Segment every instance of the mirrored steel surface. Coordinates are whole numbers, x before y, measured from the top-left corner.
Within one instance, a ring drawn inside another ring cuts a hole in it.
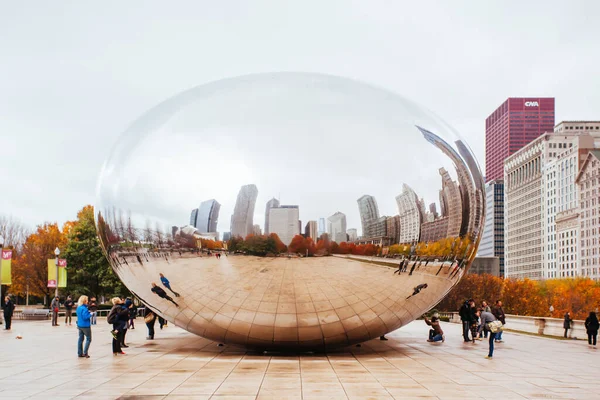
[[[188,331],[221,342],[268,348],[283,347],[313,349],[348,345],[375,338],[409,323],[440,301],[467,271],[477,251],[484,220],[483,179],[471,151],[456,132],[432,113],[391,92],[347,79],[317,74],[277,73],[243,76],[196,87],[163,102],[143,115],[124,133],[104,165],[99,179],[95,212],[99,237],[116,274],[137,297],[164,318]],[[309,237],[321,237],[325,242],[291,254],[278,247],[273,233],[288,245],[300,230]],[[380,256],[327,254],[360,247],[376,245]]]

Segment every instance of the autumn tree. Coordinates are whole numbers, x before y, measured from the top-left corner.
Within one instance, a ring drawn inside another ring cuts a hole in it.
[[[29,235],[23,245],[22,251],[17,260],[14,270],[14,274],[20,283],[27,282],[29,285],[29,291],[32,295],[49,298],[50,290],[47,286],[48,280],[48,264],[47,260],[54,257],[54,251],[56,247],[64,249],[67,239],[64,231],[60,229],[57,223],[45,223],[38,226],[35,232]],[[12,289],[23,294],[23,287],[17,287]]]
[[[315,251],[315,246],[313,240],[310,238],[306,238],[301,235],[295,235],[288,247],[288,251],[291,253],[298,253],[304,255],[308,254],[310,256],[314,255]]]

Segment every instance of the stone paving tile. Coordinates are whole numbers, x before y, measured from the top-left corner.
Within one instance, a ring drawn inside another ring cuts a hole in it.
[[[562,341],[509,333],[505,334],[505,343],[497,345],[493,360],[486,360],[488,342],[462,343],[459,325],[443,324],[447,339],[445,343],[430,344],[424,341],[428,328],[419,320],[387,336],[389,341],[372,340],[359,347],[351,347],[325,354],[260,353],[233,346],[218,347],[216,343],[197,337],[172,326],[157,331],[155,341],[145,341],[145,325],[138,323],[138,328],[127,333],[127,339],[131,346],[124,356],[113,356],[110,347],[109,325],[100,320],[94,328],[90,359],[77,359],[76,354],[77,335],[75,326],[51,327],[49,322],[29,321],[15,321],[13,332],[0,332],[0,352],[3,362],[0,368],[0,399],[178,399],[406,399],[590,399],[597,399],[597,372],[600,367],[599,352],[580,341]],[[23,340],[14,339],[18,332]]]

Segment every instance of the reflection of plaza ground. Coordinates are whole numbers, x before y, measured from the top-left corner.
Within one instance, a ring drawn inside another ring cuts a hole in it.
[[[405,325],[436,304],[450,288],[455,279],[449,278],[456,269],[447,263],[441,268],[438,262],[416,264],[412,273],[394,274],[395,268],[335,257],[293,258],[263,258],[247,256],[211,257],[175,256],[126,257],[118,269],[121,279],[137,296],[175,324],[193,333],[221,342],[263,347],[279,346],[317,348],[325,346],[341,346],[360,342],[377,337]],[[172,289],[182,296],[174,299],[180,307],[150,291],[153,282],[160,286],[159,272],[169,279]],[[423,284],[428,286],[415,294],[415,288]]]
[[[266,354],[248,351],[238,346],[218,347],[215,343],[172,326],[157,333],[154,341],[145,341],[146,330],[138,317],[136,329],[127,333],[130,345],[125,356],[114,357],[111,352],[109,326],[102,317],[94,328],[90,359],[79,359],[76,355],[77,332],[75,327],[51,327],[49,321],[15,321],[12,333],[0,331],[0,400],[31,399],[84,399],[105,400],[121,398],[157,399],[161,398],[206,400],[233,399],[279,400],[284,399],[376,399],[380,400],[403,399],[508,399],[571,399],[586,400],[597,399],[597,384],[598,354],[579,341],[564,341],[507,333],[503,344],[497,346],[493,360],[484,359],[488,343],[463,344],[460,324],[442,324],[448,340],[443,344],[432,344],[425,342],[428,328],[423,321],[416,321],[389,335],[386,343],[377,339],[366,342],[360,348],[353,346],[327,353],[305,354],[298,353]],[[13,339],[18,332],[24,336],[22,340]]]

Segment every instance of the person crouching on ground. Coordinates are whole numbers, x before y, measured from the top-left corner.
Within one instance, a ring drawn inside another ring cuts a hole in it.
[[[440,341],[444,342],[445,338],[444,333],[440,325],[439,318],[434,315],[430,321],[425,315],[423,316],[425,323],[433,328],[429,330],[429,337],[428,342],[436,342]]]
[[[78,357],[83,358],[90,358],[88,351],[92,340],[91,327],[91,314],[88,308],[88,297],[84,295],[79,297],[78,304],[76,311],[77,318],[76,325],[79,332],[78,343]],[[83,346],[84,338],[86,339],[85,346]]]

